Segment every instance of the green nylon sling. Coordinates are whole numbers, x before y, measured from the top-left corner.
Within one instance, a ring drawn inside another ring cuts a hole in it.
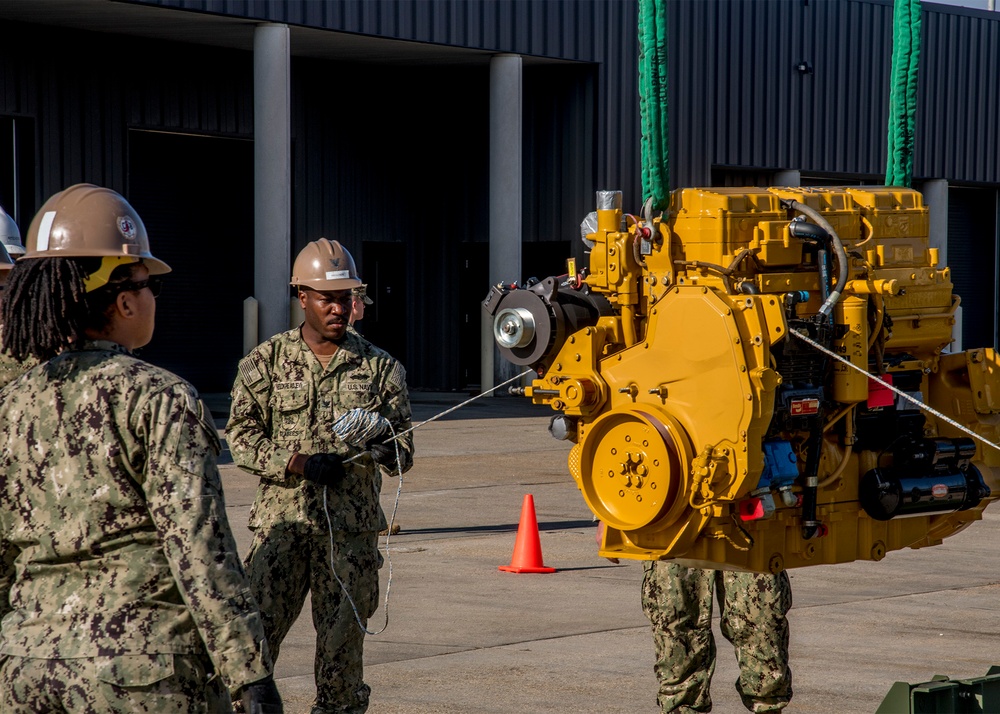
[[[667,25],[666,0],[639,0],[639,98],[641,129],[641,171],[643,202],[651,198],[653,210],[665,210],[669,203],[667,46],[666,47]]]
[[[893,36],[891,68],[886,185],[910,187],[912,182],[918,68],[920,49],[921,0],[895,0],[893,15]]]

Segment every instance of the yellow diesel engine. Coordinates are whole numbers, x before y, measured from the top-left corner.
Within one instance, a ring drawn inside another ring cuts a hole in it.
[[[917,191],[893,188],[692,188],[675,191],[663,216],[622,214],[620,192],[601,192],[581,231],[589,250],[589,266],[578,273],[572,264],[566,275],[494,287],[484,302],[501,354],[512,363],[534,367],[538,377],[516,391],[557,411],[549,427],[554,437],[573,441],[568,468],[594,514],[607,525],[600,555],[641,559],[675,558],[691,566],[777,572],[785,568],[883,558],[887,551],[932,545],[968,526],[999,495],[1000,360],[992,348],[947,353],[959,300],[928,239],[929,213]]]

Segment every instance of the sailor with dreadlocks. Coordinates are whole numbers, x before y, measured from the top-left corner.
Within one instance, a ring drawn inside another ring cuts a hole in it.
[[[0,391],[0,653],[0,711],[16,714],[31,712],[99,712],[230,711],[231,695],[241,695],[249,711],[282,712],[261,622],[229,527],[216,460],[219,449],[218,435],[194,388],[175,375],[130,355],[152,338],[160,276],[171,269],[151,254],[144,224],[129,203],[112,190],[80,183],[49,198],[32,222],[27,237],[27,253],[13,266],[3,307],[3,346],[17,359],[30,355],[42,361]]]

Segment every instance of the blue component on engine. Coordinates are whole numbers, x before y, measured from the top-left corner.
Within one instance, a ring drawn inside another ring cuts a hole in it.
[[[792,484],[799,475],[796,456],[789,441],[781,440],[765,441],[763,445],[765,460],[765,466],[762,473],[759,486],[775,489]]]

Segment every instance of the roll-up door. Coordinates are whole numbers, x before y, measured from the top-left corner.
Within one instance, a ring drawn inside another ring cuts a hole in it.
[[[997,324],[997,195],[996,189],[952,187],[949,191],[948,232],[948,262],[951,269],[954,292],[961,297],[962,315],[962,337],[964,349],[996,346]]]
[[[157,303],[156,327],[152,342],[138,353],[144,358],[189,379],[201,393],[229,393],[242,352],[243,300],[253,294],[254,266],[253,142],[248,140],[133,130],[129,132],[128,157],[129,172],[128,199],[141,216],[149,234],[152,252],[172,267]]]

